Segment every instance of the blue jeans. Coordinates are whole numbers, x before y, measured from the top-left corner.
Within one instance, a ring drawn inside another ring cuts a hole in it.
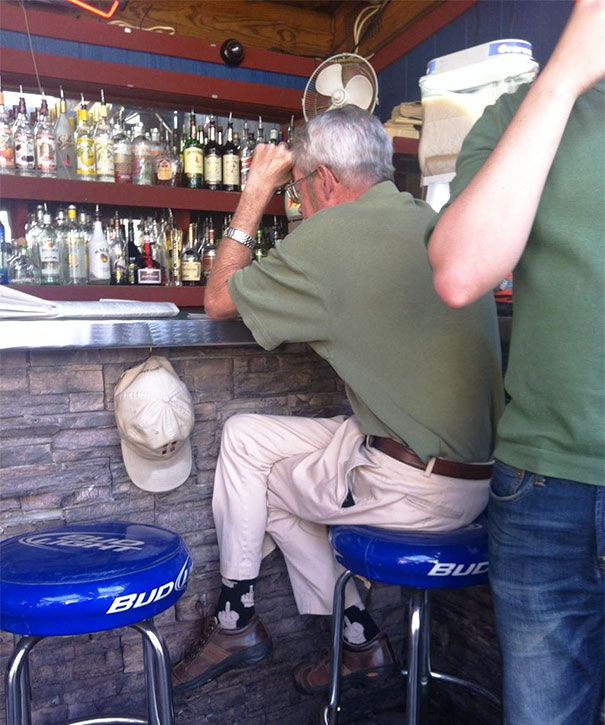
[[[502,653],[504,717],[506,725],[592,725],[599,722],[605,666],[605,487],[541,476],[497,462],[492,480],[489,508],[490,577],[497,629]]]

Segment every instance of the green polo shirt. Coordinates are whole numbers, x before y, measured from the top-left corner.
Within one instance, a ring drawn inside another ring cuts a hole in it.
[[[602,485],[605,481],[605,82],[601,82],[578,99],[573,109],[549,174],[525,251],[513,274],[514,319],[505,387],[511,398],[499,425],[496,457],[509,465],[547,476]],[[530,87],[524,86],[515,93],[502,96],[494,106],[489,107],[467,136],[459,155],[455,178],[452,184],[452,198],[456,198],[469,183],[492,151]]]
[[[364,433],[390,437],[406,442],[424,460],[436,455],[459,461],[483,461],[491,458],[496,420],[501,410],[500,351],[494,303],[488,296],[465,310],[450,310],[441,303],[434,291],[424,241],[425,229],[435,214],[427,204],[399,191],[391,181],[375,185],[357,201],[322,210],[303,223],[263,260],[241,270],[232,277],[228,286],[234,303],[258,343],[267,350],[286,342],[306,342],[331,365],[345,383],[349,401]]]

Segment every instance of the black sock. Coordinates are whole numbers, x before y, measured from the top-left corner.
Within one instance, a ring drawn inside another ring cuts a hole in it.
[[[374,638],[380,631],[378,627],[366,609],[361,609],[355,605],[347,608],[344,612],[344,624],[343,637],[346,644],[356,645],[360,645]]]
[[[216,615],[220,625],[226,629],[239,629],[246,626],[255,614],[254,597],[254,587],[257,579],[236,581],[222,578],[223,585],[221,589]]]

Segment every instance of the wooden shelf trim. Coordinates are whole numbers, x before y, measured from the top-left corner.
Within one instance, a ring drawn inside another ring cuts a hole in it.
[[[393,152],[397,155],[403,155],[418,158],[418,153],[419,139],[415,139],[400,137],[393,138]]]
[[[219,54],[220,49],[217,44],[181,35],[173,36],[136,29],[126,32],[121,28],[103,23],[72,18],[66,15],[35,9],[27,7],[28,28],[33,35],[137,51],[148,52],[151,45],[154,54],[222,64]],[[305,77],[309,76],[317,64],[315,60],[259,49],[247,48],[245,58],[240,67]],[[2,25],[4,29],[16,32],[27,33],[23,12],[21,8],[2,2]]]
[[[222,212],[234,212],[241,195],[237,192],[198,190],[160,186],[141,186],[129,184],[122,184],[3,175],[0,179],[0,198],[4,200],[41,201],[111,205],[121,207],[165,208],[193,211]],[[266,207],[265,215],[285,215],[283,196],[275,196]]]

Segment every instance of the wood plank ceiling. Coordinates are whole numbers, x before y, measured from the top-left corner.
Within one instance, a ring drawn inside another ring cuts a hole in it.
[[[174,29],[174,34],[199,38],[219,45],[228,38],[236,38],[246,48],[256,48],[321,59],[337,52],[352,52],[356,49],[355,28],[366,14],[372,16],[363,24],[358,50],[363,56],[369,56],[379,50],[419,20],[441,5],[446,0],[167,0],[127,0],[124,7],[116,13],[112,21],[117,24],[126,23],[138,28],[157,28]],[[72,7],[62,10],[70,15],[91,18],[89,14]]]

